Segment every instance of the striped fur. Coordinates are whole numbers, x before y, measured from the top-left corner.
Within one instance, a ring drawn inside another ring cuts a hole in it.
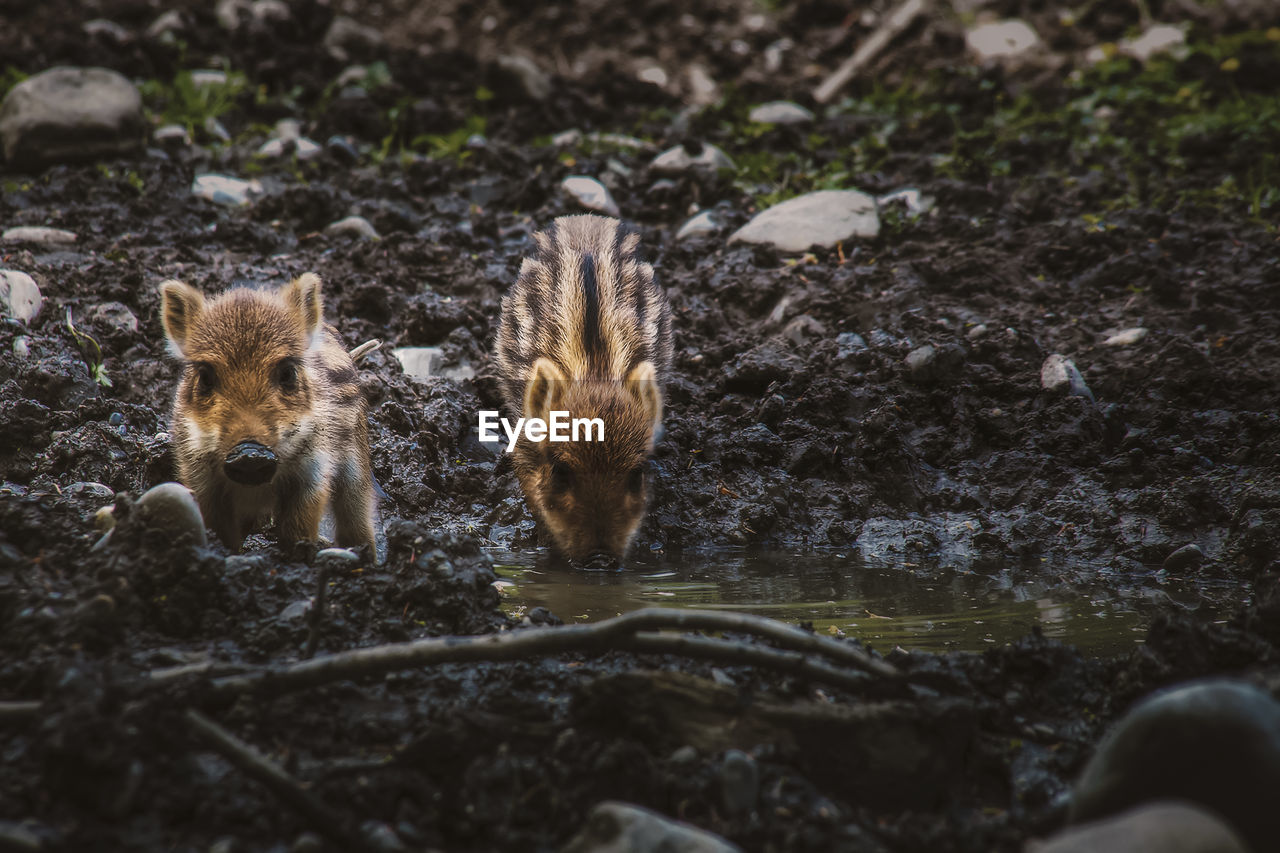
[[[282,544],[316,539],[325,508],[332,508],[338,545],[374,547],[373,502],[366,404],[354,362],[334,328],[324,323],[320,279],[309,272],[275,292],[236,288],[210,300],[180,281],[162,283],[162,318],[170,350],[185,362],[174,400],[172,424],[179,479],[194,492],[206,522],[230,549],[239,550],[245,536],[273,515]],[[224,462],[234,446],[249,440],[271,449],[280,461],[271,481],[259,486],[238,485],[226,476]]]
[[[562,217],[534,237],[536,253],[523,261],[517,281],[503,301],[495,357],[505,407],[519,416],[546,418],[549,411],[567,410],[571,417],[600,417],[605,421],[604,442],[519,442],[514,452],[513,466],[530,506],[558,549],[573,561],[603,554],[621,560],[643,519],[648,495],[647,464],[663,412],[662,385],[672,366],[672,335],[669,303],[655,281],[652,267],[638,256],[639,237],[616,220],[592,215]]]

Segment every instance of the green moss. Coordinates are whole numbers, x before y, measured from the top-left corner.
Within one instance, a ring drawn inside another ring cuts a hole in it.
[[[12,66],[6,66],[0,74],[0,100],[16,85],[26,79],[28,75]]]

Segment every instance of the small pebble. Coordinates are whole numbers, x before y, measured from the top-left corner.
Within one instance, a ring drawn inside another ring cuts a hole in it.
[[[1050,392],[1063,392],[1094,401],[1094,395],[1085,382],[1082,375],[1072,360],[1063,355],[1055,353],[1047,357],[1041,368],[1041,387]]]
[[[114,427],[124,425],[124,415],[119,412],[112,412],[109,417],[109,424]]]
[[[753,758],[741,750],[732,749],[726,752],[721,765],[720,772],[722,798],[726,809],[731,814],[741,814],[749,812],[755,808],[759,793],[759,767]]]
[[[345,137],[336,135],[329,138],[326,144],[326,149],[338,162],[348,165],[353,165],[359,161],[359,152],[353,143]]]
[[[1161,568],[1171,572],[1179,572],[1197,569],[1205,561],[1205,554],[1198,545],[1191,543],[1174,550],[1165,560]]]
[[[197,196],[219,204],[231,206],[244,206],[250,204],[251,196],[261,193],[263,186],[256,180],[248,181],[220,174],[202,174],[195,177],[192,186],[192,192]]]
[[[1130,346],[1136,344],[1144,339],[1148,334],[1148,329],[1141,327],[1135,327],[1123,330],[1106,338],[1103,342],[1104,346],[1119,347]]]
[[[39,288],[33,279],[26,273],[14,270],[0,270],[0,314],[28,323],[38,316],[42,307],[43,299]]]
[[[657,174],[677,175],[702,170],[716,171],[725,170],[734,170],[736,167],[732,159],[720,148],[712,144],[694,142],[676,146],[661,153],[651,162],[650,169]]]
[[[325,228],[325,233],[333,235],[347,235],[370,240],[379,240],[380,236],[374,226],[361,216],[350,216],[334,222]]]
[[[966,33],[966,43],[970,50],[983,60],[1012,58],[1021,55],[1039,44],[1040,40],[1035,31],[1024,21],[1014,19],[980,25]]]
[[[873,238],[879,234],[880,222],[874,198],[857,190],[821,190],[792,198],[761,211],[729,238],[730,243],[742,242],[769,245],[786,252],[801,252],[816,246],[828,249],[857,237]]]
[[[153,141],[160,146],[168,148],[178,148],[190,146],[192,142],[190,135],[184,126],[177,124],[168,124],[157,128],[153,134]]]
[[[44,245],[67,244],[76,242],[78,236],[72,232],[55,228],[35,226],[19,226],[6,229],[0,236],[1,241],[13,243],[19,242]]]
[[[774,101],[755,106],[751,110],[748,117],[750,121],[758,123],[780,125],[795,125],[811,123],[816,118],[813,112],[793,102],[787,101]]]
[[[714,214],[711,210],[705,210],[696,214],[685,222],[677,232],[674,238],[678,241],[710,234],[717,232],[721,227],[716,221]]]
[[[620,209],[607,188],[597,180],[587,176],[576,175],[566,177],[562,183],[563,191],[578,202],[583,207],[589,210],[600,212],[615,217],[620,216]]]
[[[146,492],[136,502],[135,509],[149,525],[168,529],[176,537],[190,535],[199,546],[207,546],[207,538],[202,515],[191,491],[180,483],[168,482],[157,485]]]

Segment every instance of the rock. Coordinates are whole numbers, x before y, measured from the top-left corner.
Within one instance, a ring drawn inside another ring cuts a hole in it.
[[[20,335],[14,338],[13,345],[14,356],[20,359],[27,359],[30,355],[30,340],[29,336],[24,335]]]
[[[326,150],[338,161],[346,165],[353,165],[359,161],[359,153],[352,141],[342,136],[334,135],[326,143]]]
[[[666,88],[669,81],[669,76],[665,70],[659,66],[655,65],[648,65],[639,69],[636,74],[636,78],[641,82],[648,83],[661,88]]]
[[[1186,803],[1154,801],[1111,818],[1068,829],[1047,841],[1030,843],[1025,853],[1249,853],[1249,849],[1232,828],[1210,812]]]
[[[228,81],[228,77],[227,72],[221,70],[205,69],[199,69],[189,72],[189,78],[192,85],[197,88],[212,87],[222,87],[227,85]]]
[[[101,68],[57,67],[32,76],[13,87],[0,104],[0,137],[7,162],[18,167],[131,155],[141,150],[145,136],[145,123],[140,93],[130,81],[117,72]]]
[[[137,333],[139,326],[138,320],[131,310],[122,303],[113,301],[94,305],[87,310],[83,318],[90,323],[118,332],[129,334]]]
[[[980,59],[985,60],[1012,58],[1024,53],[1037,45],[1040,40],[1035,31],[1024,21],[1013,19],[979,25],[966,33],[966,44]]]
[[[1191,543],[1174,550],[1164,561],[1161,567],[1170,572],[1180,572],[1197,569],[1205,561],[1205,554],[1198,545]]]
[[[926,213],[934,207],[934,199],[924,195],[916,188],[905,188],[877,197],[876,202],[879,207],[884,207],[896,203],[901,203],[905,205],[909,214],[916,216]]]
[[[91,37],[100,38],[118,45],[123,45],[132,40],[132,35],[127,29],[115,22],[107,19],[97,18],[83,24],[82,29],[85,34]]]
[[[747,813],[754,809],[759,795],[759,769],[754,759],[743,751],[736,749],[731,749],[726,752],[720,768],[720,776],[722,800],[729,814],[734,815]]]
[[[1042,389],[1052,392],[1062,392],[1087,398],[1092,402],[1095,398],[1085,382],[1082,375],[1072,360],[1060,354],[1054,353],[1047,357],[1042,366],[1040,377]]]
[[[1131,346],[1143,340],[1148,334],[1148,329],[1140,327],[1134,327],[1119,332],[1110,336],[1103,341],[1103,345],[1107,346],[1118,347]]]
[[[6,229],[0,236],[0,240],[4,242],[20,242],[45,245],[74,243],[77,239],[77,235],[69,231],[54,228],[38,226],[17,226]]]
[[[282,610],[277,618],[281,622],[294,622],[299,621],[305,617],[311,610],[313,605],[311,599],[303,599],[292,602]]]
[[[1117,46],[1121,53],[1131,56],[1144,63],[1154,55],[1168,52],[1178,59],[1185,53],[1186,35],[1182,27],[1165,24],[1157,24],[1150,27],[1136,38],[1123,40]]]
[[[28,324],[39,315],[43,300],[39,287],[31,277],[23,272],[11,270],[0,270],[0,312],[5,316],[14,318]]]
[[[438,347],[400,347],[391,352],[400,362],[405,375],[417,379],[427,379],[436,376],[444,360],[443,351]]]
[[[846,360],[853,355],[868,349],[868,344],[862,336],[856,333],[846,331],[837,335],[836,340],[838,349],[837,358],[842,361]]]
[[[325,228],[325,233],[335,235],[348,235],[370,240],[379,240],[380,236],[372,224],[362,217],[353,215],[332,223]]]
[[[319,550],[316,555],[315,560],[316,565],[339,570],[357,567],[361,561],[359,555],[351,549],[347,548],[330,547]]]
[[[1227,820],[1256,851],[1271,849],[1280,834],[1280,810],[1275,808],[1274,792],[1280,789],[1280,703],[1265,691],[1244,682],[1225,679],[1205,679],[1160,691],[1135,705],[1103,739],[1075,785],[1071,814],[1072,824],[1098,820],[1152,800],[1173,799],[1205,806]]]
[[[208,116],[202,125],[204,132],[212,139],[225,143],[231,141],[231,136],[223,124],[215,116]]]
[[[579,129],[572,129],[558,133],[551,138],[551,144],[557,147],[569,147],[583,143],[594,145],[611,146],[627,150],[644,151],[654,150],[655,146],[648,141],[624,134],[603,132],[591,132],[584,135]]]
[[[816,118],[813,112],[793,102],[787,101],[774,101],[755,106],[751,110],[748,117],[751,122],[779,125],[795,125],[811,123]]]
[[[880,225],[874,198],[857,190],[824,190],[806,194],[780,203],[761,212],[731,236],[729,241],[771,245],[782,251],[801,252],[814,246],[829,248],[855,237],[873,238],[879,233]]]
[[[192,192],[197,196],[219,204],[231,206],[244,206],[250,204],[251,196],[261,193],[263,186],[256,180],[244,180],[220,174],[202,174],[196,176],[192,184]]]
[[[686,100],[691,104],[699,106],[708,106],[716,102],[719,98],[719,90],[717,85],[706,69],[702,65],[695,63],[688,66],[685,71],[686,89]]]
[[[533,101],[545,101],[551,94],[553,90],[552,80],[533,60],[523,55],[511,54],[497,57],[495,64],[498,70],[516,81],[526,96]]]
[[[71,484],[62,489],[62,495],[68,498],[79,500],[91,501],[99,504],[113,500],[116,492],[110,487],[102,483],[85,481],[79,481]]]
[[[177,148],[190,146],[192,142],[190,135],[184,126],[177,124],[169,124],[157,128],[153,133],[152,138],[155,143],[166,148]]]
[[[273,138],[266,141],[256,152],[256,156],[271,158],[276,158],[290,154],[294,155],[300,160],[309,160],[320,154],[323,150],[319,144],[305,137],[299,137],[292,139]]]
[[[614,217],[620,216],[620,210],[609,191],[604,185],[595,179],[587,176],[576,175],[565,178],[561,186],[564,191],[586,209],[601,212]]]
[[[904,361],[909,379],[917,383],[928,383],[942,380],[951,377],[963,363],[965,356],[963,348],[955,344],[945,344],[938,347],[924,345],[909,352]]]
[[[702,170],[717,172],[721,170],[733,170],[737,168],[731,158],[716,146],[707,143],[687,142],[660,153],[650,164],[650,169],[657,174],[677,175]]]
[[[741,849],[720,837],[688,824],[676,821],[648,809],[617,801],[604,801],[595,806],[589,814],[585,825],[563,849],[563,853],[738,853]]]
[[[162,13],[146,30],[146,35],[153,39],[172,39],[175,33],[179,33],[186,29],[186,22],[181,12],[175,8]]]
[[[202,515],[192,492],[184,486],[175,482],[166,482],[149,489],[136,502],[134,509],[148,526],[164,529],[172,533],[175,538],[190,536],[201,548],[208,544]]]
[[[686,221],[676,233],[675,238],[678,241],[714,233],[720,229],[721,225],[715,221],[714,213],[710,210],[703,210]]]
[[[215,16],[220,25],[225,29],[233,31],[241,26],[240,12],[248,12],[250,5],[250,0],[219,0],[215,7]]]
[[[339,15],[334,18],[323,39],[323,44],[341,59],[345,59],[351,55],[370,55],[376,53],[382,48],[384,41],[380,32],[372,27],[365,26],[348,17]]]

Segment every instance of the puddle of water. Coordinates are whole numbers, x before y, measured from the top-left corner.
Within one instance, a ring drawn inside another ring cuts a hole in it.
[[[838,554],[732,553],[716,552],[657,558],[618,572],[585,572],[554,564],[544,553],[493,552],[508,613],[543,605],[566,622],[597,621],[642,607],[659,606],[722,609],[768,616],[788,623],[811,622],[819,632],[843,631],[886,653],[897,644],[908,650],[981,650],[1023,638],[1037,625],[1046,636],[1069,642],[1087,654],[1100,656],[1125,652],[1142,641],[1152,616],[1173,603],[1212,610],[1197,588],[1148,579],[1131,579],[1127,584],[1065,581],[1070,574],[1042,566],[1036,574],[1056,580],[1023,580],[1013,569],[993,575],[888,563],[877,564]]]

